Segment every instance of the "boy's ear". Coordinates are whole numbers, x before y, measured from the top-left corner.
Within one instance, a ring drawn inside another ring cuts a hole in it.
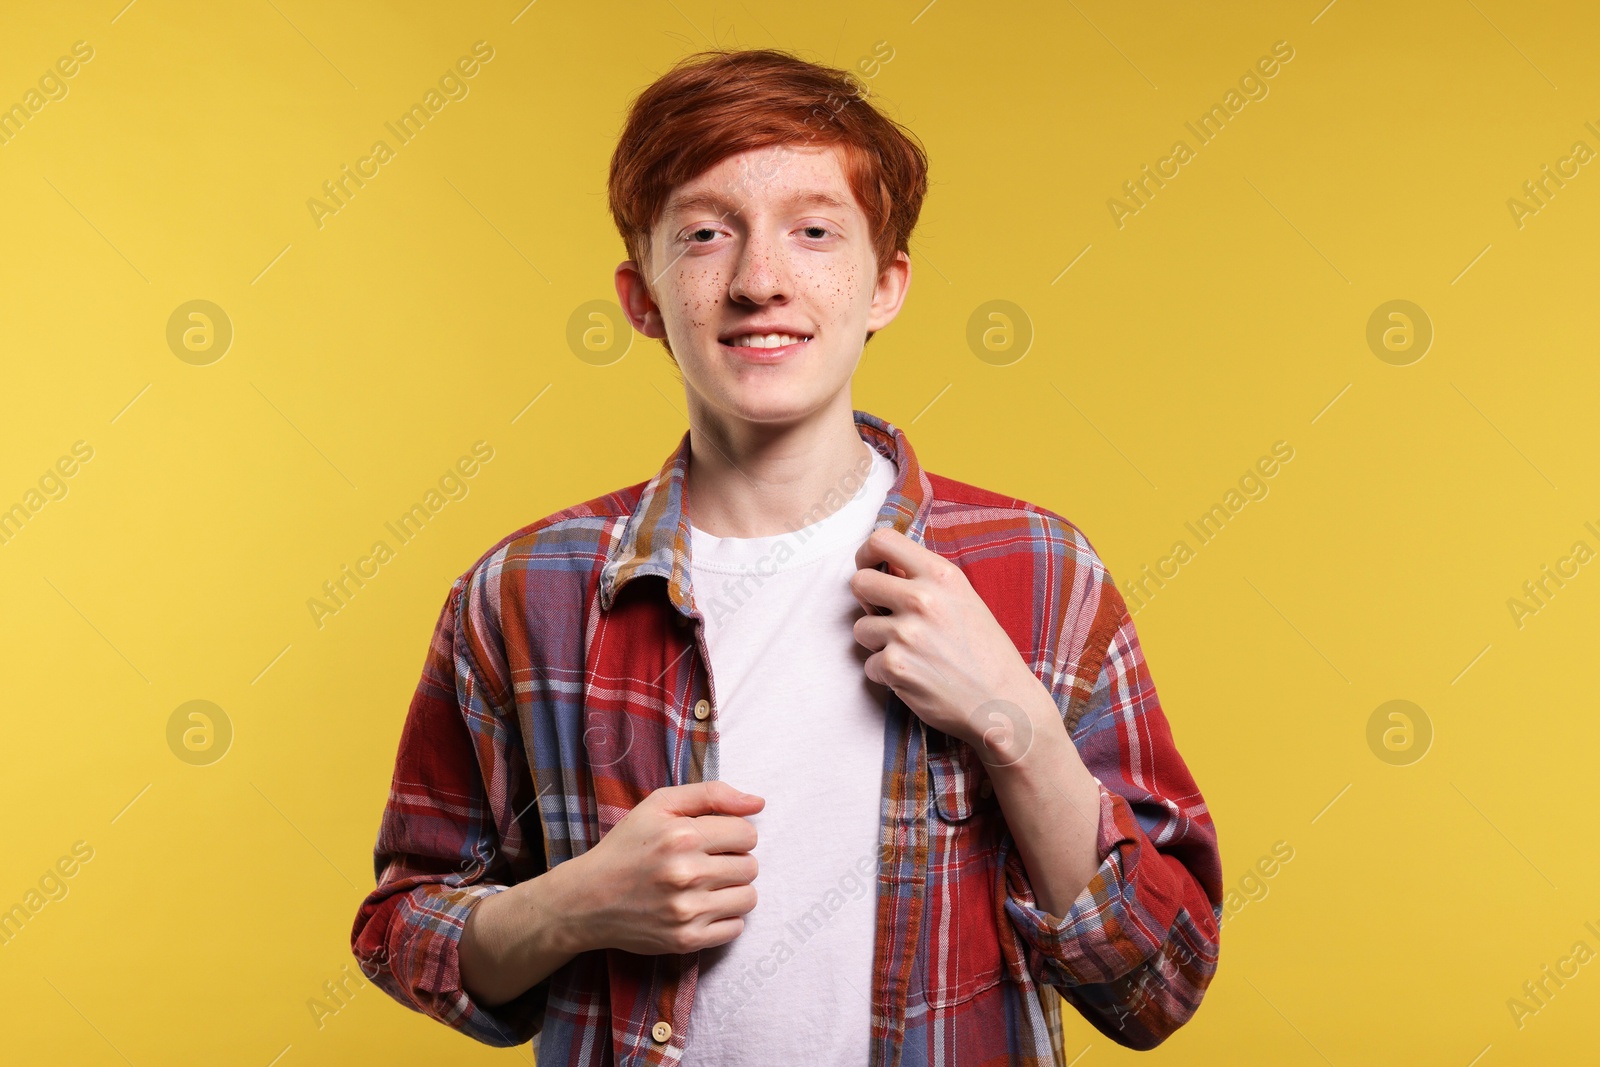
[[[868,336],[887,325],[897,316],[906,298],[912,279],[912,269],[909,254],[897,250],[890,263],[879,276],[873,294],[869,322],[875,323]]]
[[[636,330],[648,337],[659,339],[665,339],[664,323],[657,304],[637,263],[633,260],[624,260],[615,270],[614,283],[621,308]]]

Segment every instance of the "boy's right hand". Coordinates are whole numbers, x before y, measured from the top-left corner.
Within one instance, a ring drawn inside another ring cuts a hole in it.
[[[613,947],[640,954],[688,953],[730,942],[744,930],[744,915],[756,906],[757,860],[751,853],[757,842],[756,828],[746,817],[764,808],[764,798],[739,791],[719,779],[657,789],[626,814],[588,853],[574,858],[583,868],[576,890],[582,897],[582,938],[591,948]]]

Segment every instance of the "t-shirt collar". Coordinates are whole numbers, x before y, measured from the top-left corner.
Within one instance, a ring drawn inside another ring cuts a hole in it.
[[[690,434],[686,429],[678,444],[655,475],[647,481],[619,537],[610,550],[600,576],[600,609],[609,611],[620,589],[636,576],[651,574],[666,578],[669,598],[679,613],[690,615],[689,568],[691,539],[687,515],[683,508],[685,478],[690,452]],[[897,474],[872,528],[890,526],[922,545],[932,498],[931,484],[906,437],[898,427],[863,410],[852,411],[858,434],[871,446],[896,465]]]

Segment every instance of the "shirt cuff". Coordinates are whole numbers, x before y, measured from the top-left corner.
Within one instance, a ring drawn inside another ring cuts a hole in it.
[[[469,912],[476,902],[512,888],[504,884],[479,884],[442,889],[428,902],[427,922],[413,944],[414,998],[428,1014],[482,1043],[497,1047],[511,1047],[529,1042],[541,1029],[549,990],[548,977],[511,1001],[491,1007],[471,996],[462,985],[459,966],[459,944]]]
[[[1118,843],[1126,839],[1115,818],[1115,796],[1101,784],[1096,847],[1099,867],[1062,917],[1040,909],[1023,861],[1013,846],[1004,861],[1005,910],[1026,945],[1036,979],[1051,985],[1062,986],[1103,983],[1119,977],[1138,961],[1128,959],[1127,947],[1115,932],[1123,927],[1119,919],[1125,894],[1125,880]]]

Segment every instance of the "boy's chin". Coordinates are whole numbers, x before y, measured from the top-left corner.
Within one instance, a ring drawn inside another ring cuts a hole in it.
[[[831,390],[811,381],[781,380],[775,375],[772,380],[764,382],[743,381],[730,384],[723,394],[723,402],[715,407],[730,417],[754,423],[779,423],[800,421],[826,407],[836,390]]]

